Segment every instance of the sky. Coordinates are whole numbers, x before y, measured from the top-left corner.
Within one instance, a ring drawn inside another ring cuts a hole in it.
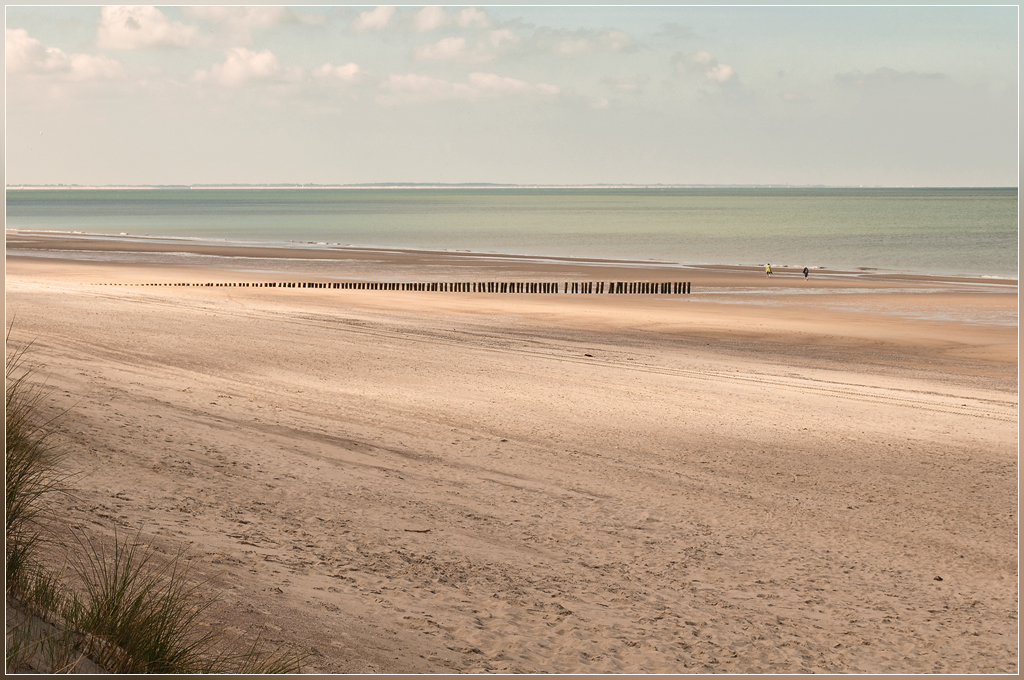
[[[165,7],[6,7],[6,184],[348,184],[381,182],[555,184],[747,184],[865,186],[1018,186],[1018,8],[1014,6],[563,6]]]

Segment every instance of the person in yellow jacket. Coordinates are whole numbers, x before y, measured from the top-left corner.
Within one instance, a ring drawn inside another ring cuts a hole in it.
[[[766,275],[769,279],[772,275],[772,271],[770,263],[767,263],[765,269]]]

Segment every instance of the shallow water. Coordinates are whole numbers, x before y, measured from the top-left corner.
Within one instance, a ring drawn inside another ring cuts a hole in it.
[[[935,274],[1017,276],[1017,190],[1013,189],[346,189],[335,190],[263,189],[185,190],[7,190],[7,228],[213,239],[298,246],[324,244],[663,261],[681,264],[773,264],[841,269],[868,268]]]

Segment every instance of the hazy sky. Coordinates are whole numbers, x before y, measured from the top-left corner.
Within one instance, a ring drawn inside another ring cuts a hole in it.
[[[6,175],[8,184],[362,183],[396,182],[811,184],[886,186],[1017,186],[1018,12],[1017,7],[491,7],[71,7],[8,7],[6,13]]]

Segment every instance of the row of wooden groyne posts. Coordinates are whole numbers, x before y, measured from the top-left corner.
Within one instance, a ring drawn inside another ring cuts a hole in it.
[[[155,286],[297,288],[358,290],[447,292],[498,293],[579,294],[690,294],[691,282],[563,282],[528,282],[506,281],[502,282],[438,282],[416,283],[382,282],[325,282],[195,283],[100,284],[120,286]]]

